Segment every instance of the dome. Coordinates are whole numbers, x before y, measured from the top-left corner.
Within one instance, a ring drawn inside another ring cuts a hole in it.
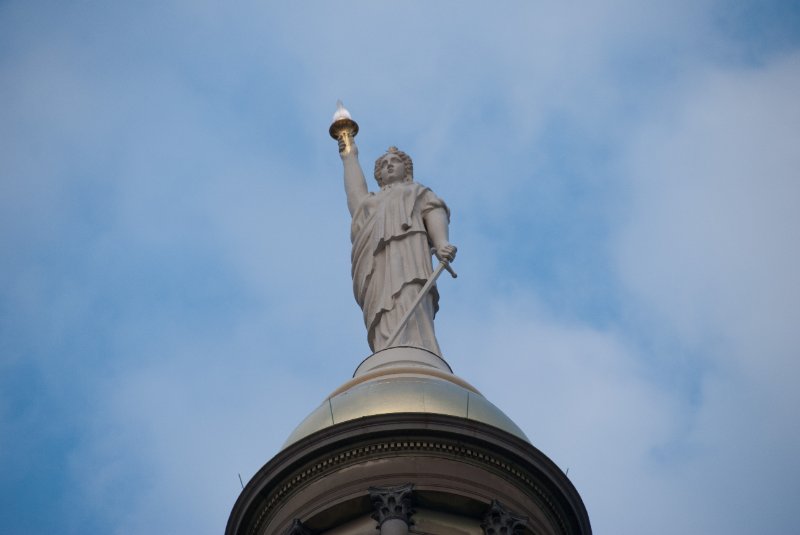
[[[354,377],[331,394],[294,430],[285,443],[285,447],[315,432],[333,425],[369,416],[399,413],[432,413],[459,417],[493,426],[529,442],[526,436],[512,420],[490,402],[475,388],[452,373],[446,362],[437,355],[419,348],[405,347],[393,347],[376,353],[364,360],[354,373]]]

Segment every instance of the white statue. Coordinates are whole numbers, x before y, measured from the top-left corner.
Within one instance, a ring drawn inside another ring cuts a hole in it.
[[[370,347],[375,353],[389,346],[417,346],[442,356],[434,331],[433,319],[438,308],[438,293],[434,285],[414,308],[415,302],[432,274],[431,249],[446,267],[456,256],[456,247],[449,242],[449,209],[431,190],[413,181],[413,163],[409,156],[393,146],[375,162],[374,175],[381,190],[370,192],[358,159],[358,150],[353,138],[354,132],[349,136],[338,136],[339,147],[344,169],[344,179],[348,206],[352,219],[351,235],[352,247],[352,273],[355,298],[362,309]],[[402,324],[405,314],[414,307],[406,323]],[[391,339],[399,325],[401,330]]]

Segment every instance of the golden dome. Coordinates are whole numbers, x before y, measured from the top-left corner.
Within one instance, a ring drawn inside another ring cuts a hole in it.
[[[353,378],[335,391],[294,430],[285,443],[285,447],[308,435],[335,424],[373,415],[399,413],[434,413],[460,417],[484,423],[503,430],[527,441],[527,437],[516,424],[468,383],[453,374],[445,361],[436,355],[422,349],[407,347],[395,347],[378,352],[367,359],[358,367]]]

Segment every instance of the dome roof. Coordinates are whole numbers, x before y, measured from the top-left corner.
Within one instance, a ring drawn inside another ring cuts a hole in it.
[[[446,362],[438,356],[423,349],[407,347],[394,347],[379,352],[369,357],[358,367],[353,378],[335,391],[294,430],[285,443],[284,448],[308,435],[335,424],[373,415],[397,413],[433,413],[460,417],[484,423],[503,430],[527,441],[527,437],[513,421],[484,397],[472,386],[452,373]]]

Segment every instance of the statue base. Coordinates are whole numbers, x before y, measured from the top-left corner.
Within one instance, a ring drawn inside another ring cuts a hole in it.
[[[385,370],[391,368],[415,366],[436,369],[446,373],[452,373],[452,369],[442,357],[428,350],[416,347],[404,346],[385,348],[364,359],[354,372],[353,377],[356,378],[377,370]]]

